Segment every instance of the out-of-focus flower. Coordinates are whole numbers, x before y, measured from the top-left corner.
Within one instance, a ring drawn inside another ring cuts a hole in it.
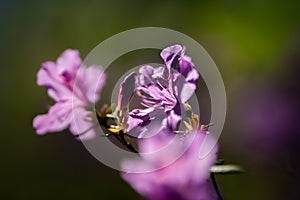
[[[274,87],[277,85],[266,82],[260,82],[258,88],[258,85],[251,83],[253,85],[242,88],[242,90],[239,94],[239,103],[237,103],[236,110],[238,122],[235,128],[240,134],[242,138],[243,146],[249,148],[244,148],[244,152],[248,150],[249,154],[257,153],[257,156],[251,158],[256,160],[261,159],[261,161],[267,163],[269,159],[273,160],[281,152],[285,149],[289,141],[295,139],[295,134],[294,125],[296,124],[297,117],[298,103],[293,98],[289,98],[290,95],[280,86]]]
[[[48,132],[54,132],[61,131],[69,127],[70,131],[75,135],[79,135],[80,139],[86,139],[94,137],[95,133],[92,128],[94,125],[93,117],[93,112],[87,109],[89,105],[99,100],[102,88],[105,83],[105,75],[102,69],[98,66],[92,66],[88,68],[84,66],[80,68],[82,61],[77,50],[67,49],[59,57],[56,62],[49,61],[42,64],[42,66],[37,75],[37,84],[40,86],[46,86],[48,94],[56,103],[50,107],[48,113],[46,114],[36,116],[33,122],[33,125],[37,133],[42,135]],[[75,122],[74,116],[77,117]]]
[[[139,150],[141,152],[141,158],[137,160],[127,160],[123,162],[122,167],[125,172],[121,175],[135,190],[148,199],[163,200],[167,199],[186,200],[208,200],[217,199],[213,186],[209,179],[210,169],[217,157],[217,145],[204,159],[199,159],[199,150],[205,137],[210,137],[206,139],[215,139],[211,136],[202,131],[194,131],[189,133],[182,138],[175,134],[165,130],[150,138],[144,139],[140,139]],[[142,173],[133,173],[137,171],[146,171],[149,169],[156,169],[158,170]],[[177,160],[173,160],[177,153],[183,153]],[[150,153],[154,153],[153,157]]]
[[[161,56],[165,62],[165,66],[155,67],[147,65],[141,67],[138,74],[130,74],[123,83],[124,88],[135,88],[128,93],[135,93],[141,98],[141,105],[146,108],[140,109],[134,109],[129,113],[128,120],[127,131],[130,136],[143,137],[144,133],[150,130],[149,127],[144,127],[150,123],[157,125],[155,121],[161,123],[161,128],[167,128],[172,131],[176,131],[179,123],[182,119],[187,109],[187,103],[195,91],[196,87],[196,83],[199,77],[199,75],[190,57],[184,55],[185,51],[185,48],[179,45],[175,45],[165,49],[161,52]],[[125,94],[128,90],[124,91],[120,90],[120,97],[126,96],[131,97],[132,95]],[[118,105],[124,105],[129,103],[128,98],[125,98],[127,102]]]

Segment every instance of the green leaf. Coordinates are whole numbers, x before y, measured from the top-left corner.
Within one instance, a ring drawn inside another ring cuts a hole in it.
[[[234,174],[243,173],[245,172],[243,168],[237,165],[229,164],[227,165],[216,165],[212,166],[210,170],[212,172],[210,173],[219,174]]]

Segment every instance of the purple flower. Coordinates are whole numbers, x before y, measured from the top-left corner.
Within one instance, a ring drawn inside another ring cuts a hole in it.
[[[273,82],[263,81],[251,81],[251,86],[243,86],[238,93],[238,102],[235,102],[236,106],[234,107],[237,109],[233,112],[236,116],[237,122],[234,127],[237,132],[240,132],[239,137],[241,137],[240,141],[243,145],[245,154],[253,155],[253,153],[257,155],[256,157],[247,156],[247,160],[252,164],[255,159],[255,167],[259,164],[268,165],[273,162],[278,162],[278,154],[284,154],[289,146],[291,141],[298,141],[295,124],[297,124],[299,109],[299,100],[292,97],[298,93],[292,94],[293,90],[284,87]]]
[[[135,190],[148,199],[156,199],[160,200],[169,199],[217,199],[212,185],[209,179],[211,166],[213,165],[216,159],[217,147],[204,159],[199,159],[199,151],[205,136],[210,140],[214,139],[204,131],[184,131],[185,134],[173,134],[178,128],[179,122],[187,117],[191,120],[193,116],[186,116],[186,111],[191,108],[188,107],[188,102],[195,91],[197,82],[199,75],[190,57],[184,55],[186,49],[178,44],[165,49],[161,52],[161,56],[164,60],[165,66],[154,67],[149,65],[142,66],[137,74],[133,73],[127,76],[121,86],[117,110],[120,110],[121,116],[125,114],[121,121],[126,124],[125,127],[128,135],[138,137],[138,150],[140,154],[140,159],[130,160],[126,160],[122,163],[123,177]],[[137,94],[141,101],[142,108],[133,109],[128,113],[128,105],[133,94]]]
[[[151,124],[157,127],[158,121],[161,125],[161,129],[166,128],[172,131],[176,131],[180,122],[187,111],[187,105],[188,101],[194,93],[196,88],[196,83],[199,77],[199,75],[190,57],[184,55],[185,51],[185,48],[179,45],[175,45],[165,49],[161,52],[161,56],[165,62],[165,66],[161,66],[156,68],[149,65],[142,66],[139,70],[139,74],[131,74],[125,78],[123,85],[127,86],[123,88],[135,88],[128,91],[130,94],[135,93],[140,97],[141,105],[145,107],[142,109],[135,109],[130,112],[127,121],[128,121],[127,130],[129,135],[137,137],[143,137],[145,132],[149,132],[150,128],[145,126]],[[121,105],[128,105],[131,95],[126,95],[125,92],[120,90],[120,96],[130,96],[130,98],[126,98],[126,102]],[[131,80],[135,77],[135,82]]]
[[[175,135],[174,133],[163,131],[151,138],[144,139],[140,139],[139,145],[141,154],[141,159],[137,160],[127,160],[122,163],[122,169],[128,173],[122,173],[122,176],[135,190],[148,199],[162,200],[169,199],[178,199],[187,200],[191,199],[196,200],[200,199],[207,200],[217,199],[212,184],[209,179],[210,169],[216,160],[217,150],[217,145],[208,156],[203,159],[199,159],[199,151],[205,136],[210,138],[208,139],[215,139],[201,131],[197,131],[190,132],[182,138]],[[147,169],[156,169],[158,170],[142,173],[133,173],[137,171],[147,171]],[[172,162],[171,162],[179,153],[183,153],[179,158]],[[166,150],[163,149],[167,146]],[[153,156],[150,155],[154,152]]]
[[[93,112],[86,108],[92,103],[94,103],[100,99],[100,92],[105,82],[105,75],[102,69],[96,66],[92,66],[87,68],[84,66],[80,68],[82,61],[77,50],[68,49],[63,52],[57,60],[56,62],[49,61],[42,64],[42,66],[37,75],[37,84],[40,86],[46,86],[48,94],[56,103],[50,107],[48,113],[46,114],[36,116],[33,122],[33,125],[37,133],[41,135],[50,132],[54,132],[61,131],[69,127],[71,132],[76,135],[82,134],[79,139],[88,139],[94,137],[95,133],[92,128],[94,125],[93,116],[92,118]],[[76,118],[76,122],[74,117],[74,115]]]

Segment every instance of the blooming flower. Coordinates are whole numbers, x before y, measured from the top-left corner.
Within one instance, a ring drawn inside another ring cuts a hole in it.
[[[216,160],[217,146],[203,159],[199,159],[199,150],[204,139],[204,137],[209,137],[209,139],[214,139],[211,135],[207,135],[202,131],[189,132],[184,138],[176,137],[174,133],[164,131],[150,138],[144,139],[140,139],[139,145],[141,153],[141,159],[137,160],[127,160],[123,162],[122,167],[125,172],[122,176],[135,190],[148,199],[163,200],[167,199],[190,200],[208,200],[217,199],[212,184],[209,179],[210,172],[210,168]],[[175,155],[182,152],[184,153],[176,160],[171,162]],[[154,171],[139,173],[135,173],[135,171],[147,171],[147,169],[158,169]],[[167,146],[167,151],[158,151]],[[148,156],[148,153],[152,153],[156,153],[152,156]],[[166,163],[171,163],[165,167],[163,167]],[[174,145],[170,145],[170,140]]]
[[[155,68],[149,65],[142,66],[139,70],[139,74],[130,74],[122,84],[126,87],[121,86],[121,88],[135,88],[129,91],[128,89],[124,91],[120,90],[120,96],[126,96],[131,98],[132,95],[124,94],[127,93],[136,93],[140,98],[143,109],[135,109],[130,112],[128,118],[127,131],[129,135],[141,138],[144,134],[150,130],[149,123],[157,127],[157,122],[161,123],[161,128],[167,128],[172,131],[176,131],[179,123],[185,115],[187,108],[186,104],[193,94],[196,88],[196,83],[199,77],[199,74],[191,60],[191,58],[185,55],[185,48],[179,45],[175,45],[165,49],[161,52],[161,56],[166,65]],[[128,98],[125,98],[125,100],[121,100],[123,106],[129,103]],[[132,81],[134,77],[136,81]],[[149,127],[145,127],[146,124]]]
[[[37,84],[40,86],[46,86],[48,94],[56,103],[50,107],[48,113],[36,116],[33,122],[33,125],[37,133],[42,135],[48,132],[54,132],[61,131],[69,127],[70,131],[74,134],[77,135],[81,134],[79,139],[88,139],[94,137],[95,133],[92,127],[94,126],[93,117],[92,118],[93,112],[87,109],[88,105],[99,100],[100,96],[100,92],[105,82],[105,75],[102,69],[96,66],[92,66],[87,68],[84,66],[80,68],[82,61],[77,50],[67,49],[59,57],[56,62],[49,61],[42,64],[42,66],[37,75]],[[99,78],[98,85],[96,84]]]

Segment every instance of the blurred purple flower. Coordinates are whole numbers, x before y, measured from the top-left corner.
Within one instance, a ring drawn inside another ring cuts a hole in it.
[[[127,88],[132,88],[125,91],[131,94],[135,92],[141,99],[141,105],[146,108],[140,109],[134,109],[129,113],[127,130],[129,135],[138,137],[142,137],[144,133],[151,128],[144,126],[152,121],[152,125],[157,126],[157,122],[161,123],[161,128],[167,128],[172,131],[176,131],[179,123],[182,119],[186,110],[186,103],[194,93],[196,88],[196,83],[199,77],[199,75],[190,57],[184,55],[185,48],[179,45],[175,45],[165,49],[161,52],[161,56],[165,62],[165,66],[155,68],[149,65],[142,66],[137,75],[133,74],[129,75],[122,84]],[[130,99],[132,95],[126,95],[124,91],[120,91],[120,97],[125,95],[126,96]],[[129,101],[127,97],[125,102],[118,105],[125,105],[129,103]],[[134,76],[136,81],[132,81]]]
[[[248,150],[249,155],[256,151],[259,155],[252,159],[258,160],[260,157],[262,162],[277,157],[279,152],[283,150],[291,139],[295,139],[294,134],[295,134],[294,127],[297,117],[298,102],[294,102],[294,99],[288,98],[288,94],[279,86],[275,87],[275,84],[271,84],[267,82],[259,82],[259,84],[255,84],[251,81],[251,86],[244,87],[239,94],[239,103],[237,103],[237,119],[239,120],[235,129],[242,133],[242,138],[241,142],[244,142],[243,146],[249,148],[244,148],[244,150]],[[251,148],[255,146],[255,149]]]
[[[208,156],[203,159],[199,159],[199,150],[204,140],[204,137],[210,137],[206,139],[214,139],[212,136],[200,131],[196,132],[190,132],[182,138],[175,134],[165,130],[150,138],[144,139],[140,139],[139,148],[141,159],[135,160],[127,160],[122,163],[122,169],[127,173],[123,173],[122,176],[134,189],[147,199],[164,200],[168,199],[183,200],[208,200],[217,199],[213,186],[209,179],[210,169],[216,160],[218,147],[217,146],[210,152]],[[148,171],[148,169],[158,169],[154,171],[141,173],[133,173],[139,171]],[[179,152],[181,156],[176,157]],[[174,156],[178,159],[173,160]],[[154,153],[153,157],[150,153]]]
[[[82,61],[77,50],[67,49],[59,57],[56,62],[49,61],[42,64],[42,66],[37,75],[37,84],[40,86],[46,86],[48,94],[56,103],[49,108],[49,112],[46,114],[36,116],[33,122],[33,125],[37,133],[41,135],[50,132],[54,132],[61,131],[69,127],[70,131],[75,135],[81,134],[79,139],[86,139],[94,137],[95,133],[92,128],[94,124],[92,116],[93,112],[87,109],[90,103],[94,103],[99,100],[102,88],[105,83],[105,75],[102,69],[97,66],[92,66],[87,68],[84,66],[80,68]],[[80,118],[76,118],[76,124],[75,121],[74,116],[80,116]],[[99,78],[98,85],[96,84]]]

